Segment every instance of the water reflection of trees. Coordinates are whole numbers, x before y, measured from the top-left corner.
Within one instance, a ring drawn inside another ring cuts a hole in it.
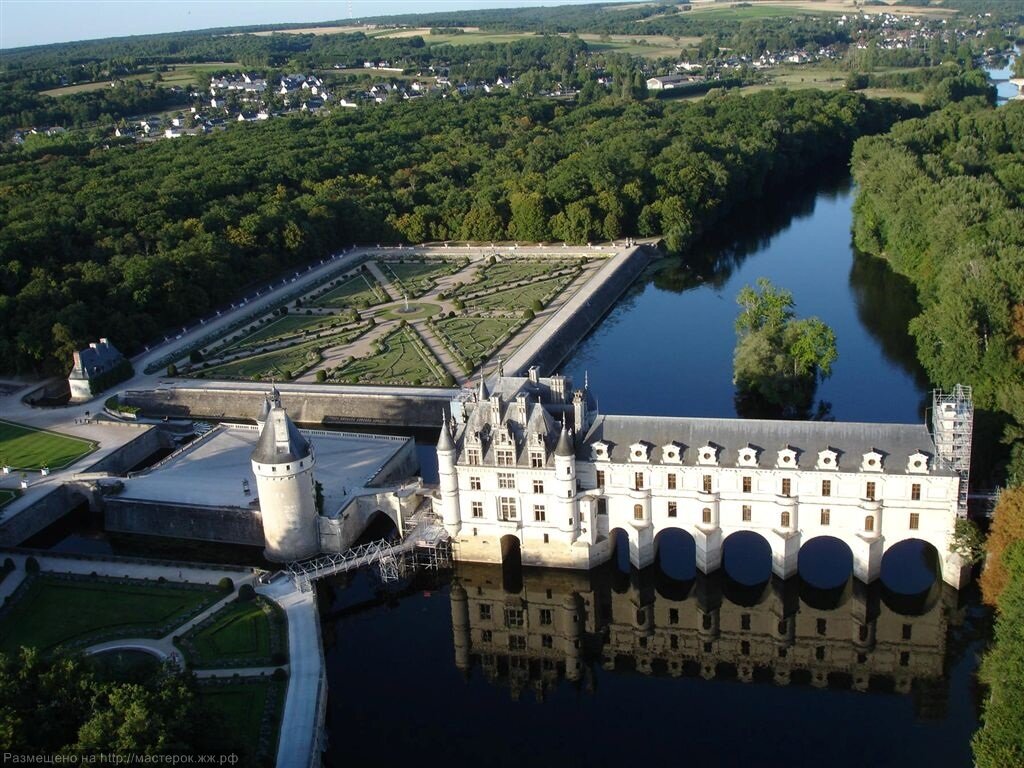
[[[774,237],[791,226],[794,219],[809,217],[814,213],[816,201],[819,196],[835,196],[847,192],[852,182],[846,169],[836,169],[824,179],[819,178],[805,184],[790,186],[783,193],[768,195],[753,204],[741,208],[722,220],[683,256],[666,262],[654,277],[656,287],[667,291],[680,292],[707,285],[719,288],[727,283],[733,273],[750,256],[767,248]]]
[[[530,690],[539,701],[564,679],[592,691],[598,668],[617,672],[810,685],[874,692],[915,693],[915,708],[920,717],[944,717],[948,692],[946,653],[949,628],[961,623],[956,591],[938,584],[912,606],[905,599],[892,606],[880,584],[866,586],[854,580],[831,590],[818,590],[796,578],[750,586],[734,584],[721,572],[678,583],[650,568],[628,574],[628,585],[614,583],[621,575],[612,566],[586,572],[525,569],[520,591],[511,593],[502,588],[501,566],[460,563],[451,592],[456,665],[468,676],[478,669],[488,681],[510,687],[514,698]]]

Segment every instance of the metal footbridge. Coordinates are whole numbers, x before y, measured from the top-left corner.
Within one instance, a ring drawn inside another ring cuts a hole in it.
[[[448,534],[429,508],[419,511],[409,518],[404,528],[408,532],[400,541],[378,540],[339,553],[327,554],[289,564],[288,572],[299,589],[304,592],[310,591],[315,580],[369,566],[377,566],[382,582],[393,582],[418,569],[437,570],[450,566],[451,550]]]

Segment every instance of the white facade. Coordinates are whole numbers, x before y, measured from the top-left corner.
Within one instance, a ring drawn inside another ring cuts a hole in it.
[[[654,562],[660,532],[679,528],[695,539],[698,569],[709,574],[721,565],[723,541],[737,531],[754,531],[771,545],[774,574],[783,578],[796,574],[800,545],[822,535],[841,539],[853,553],[854,575],[865,583],[878,579],[883,553],[905,539],[921,539],[936,547],[946,582],[960,587],[963,569],[959,558],[948,550],[957,515],[958,476],[938,452],[924,425],[865,424],[612,416],[597,415],[587,388],[574,392],[567,378],[539,379],[533,372],[529,378],[500,378],[492,394],[483,387],[471,401],[453,403],[454,424],[443,432],[439,447],[442,515],[459,560],[500,563],[510,547],[518,546],[523,564],[590,569],[611,556],[617,528],[627,533],[632,564],[640,569]],[[571,438],[568,424],[579,425],[579,438]]]

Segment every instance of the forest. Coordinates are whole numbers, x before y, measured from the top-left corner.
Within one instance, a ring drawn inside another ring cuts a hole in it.
[[[353,243],[446,240],[586,241],[633,235],[663,235],[669,249],[678,252],[732,207],[823,163],[844,163],[857,136],[882,131],[915,108],[898,103],[872,102],[849,92],[773,91],[744,96],[712,93],[700,103],[636,102],[606,99],[583,107],[507,96],[426,101],[332,114],[325,118],[296,116],[188,140],[102,148],[71,142],[0,157],[0,311],[0,359],[5,371],[65,372],[72,349],[97,336],[109,336],[127,352],[226,303],[255,281],[266,281],[286,268],[319,259]]]
[[[854,206],[854,239],[859,249],[885,258],[893,269],[913,281],[923,310],[909,328],[917,343],[918,357],[932,381],[946,388],[958,382],[973,385],[976,406],[1004,421],[1003,440],[1011,445],[1010,482],[1024,482],[1024,241],[1024,103],[1013,102],[996,110],[978,107],[976,101],[951,105],[925,118],[898,123],[887,135],[861,139],[854,147],[852,169],[860,191]]]

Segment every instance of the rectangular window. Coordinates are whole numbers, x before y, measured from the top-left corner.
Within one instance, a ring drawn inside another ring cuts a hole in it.
[[[505,626],[511,628],[521,627],[524,626],[524,613],[523,609],[506,607],[504,612],[505,616]]]
[[[470,465],[480,465],[481,461],[480,452],[478,449],[469,449],[467,452],[467,463]]]
[[[507,449],[498,449],[496,452],[496,460],[498,466],[514,466],[514,451]]]
[[[867,482],[865,495],[868,500],[874,500],[876,492],[876,486],[875,482]]]
[[[634,482],[634,486],[636,490],[640,490],[644,488],[644,476],[643,472],[635,472]]]
[[[752,478],[749,476],[744,476],[742,479],[742,491],[745,493],[750,493],[752,490]]]
[[[673,633],[670,637],[670,648],[673,650],[677,650],[679,646],[678,640],[678,636]]]
[[[831,480],[822,480],[821,496],[826,497],[831,496]]]
[[[912,484],[911,491],[911,500],[919,501],[921,497],[921,485],[916,483]]]
[[[741,614],[741,630],[750,630],[751,626],[751,617],[749,613]]]
[[[491,604],[479,604],[479,615],[481,620],[491,620]]]
[[[481,641],[485,643],[492,643],[492,630],[483,630],[481,633]]]
[[[533,493],[538,494],[544,494],[544,484],[542,480],[533,480],[532,485],[533,489]]]
[[[546,635],[542,635],[542,648],[549,649],[553,648],[553,637],[550,635],[544,634]]]
[[[605,488],[605,472],[600,470],[596,472],[596,488]]]
[[[472,501],[471,504],[471,514],[473,518],[483,518],[483,503],[480,501]]]
[[[516,499],[512,497],[499,497],[499,505],[500,519],[504,521],[517,519],[517,506]]]
[[[674,625],[679,623],[679,610],[675,608],[669,608],[669,623]]]
[[[820,524],[823,526],[830,526],[830,509],[826,508],[822,508],[820,515]]]
[[[827,620],[819,617],[816,621],[816,631],[818,635],[824,636],[827,632]]]
[[[553,618],[552,609],[545,608],[540,610],[539,615],[540,625],[551,625],[553,622]]]
[[[544,457],[542,453],[531,452],[530,456],[531,466],[533,468],[542,468],[544,465]]]
[[[712,522],[711,518],[712,516],[710,508],[705,507],[702,511],[702,522],[706,524],[710,524]]]
[[[708,474],[703,475],[702,483],[703,493],[712,493],[712,476]]]
[[[667,489],[673,490],[677,488],[677,477],[675,473],[669,473],[667,476]]]
[[[634,520],[644,520],[644,510],[642,505],[636,504],[634,507]]]
[[[543,536],[543,541],[544,545],[549,543],[549,534],[545,533]]]
[[[912,624],[902,624],[902,640],[908,640],[912,639]]]
[[[677,502],[668,502],[667,507],[667,517],[673,518],[677,517]]]
[[[511,473],[499,472],[498,475],[498,487],[501,489],[511,489],[515,488],[515,475]]]
[[[534,505],[533,507],[534,517],[535,522],[544,522],[546,519],[546,510],[544,505]]]
[[[522,651],[526,650],[526,639],[524,636],[516,635],[509,635],[508,642],[510,651]]]
[[[786,478],[782,480],[782,495],[787,497],[791,495],[791,479]]]
[[[742,505],[742,522],[750,522],[752,518],[752,509],[751,505]]]
[[[910,513],[909,526],[910,530],[915,530],[919,529],[919,513],[913,512],[915,513]]]
[[[470,476],[470,490],[481,490],[481,482],[480,477],[476,476]]]

